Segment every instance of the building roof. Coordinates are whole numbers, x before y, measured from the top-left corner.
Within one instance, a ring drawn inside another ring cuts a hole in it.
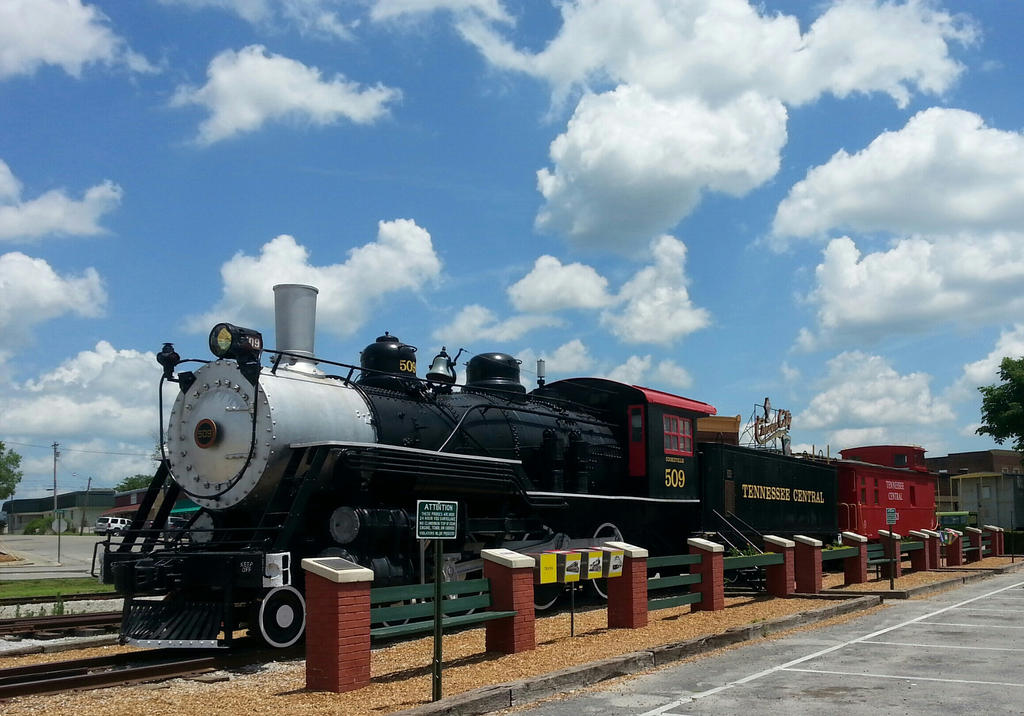
[[[114,490],[110,488],[95,488],[87,491],[83,490],[58,494],[56,509],[67,509],[75,507],[102,507],[114,505]],[[46,496],[35,498],[25,498],[9,500],[4,503],[0,510],[9,514],[20,513],[31,513],[52,511],[54,507],[54,500],[52,496]]]

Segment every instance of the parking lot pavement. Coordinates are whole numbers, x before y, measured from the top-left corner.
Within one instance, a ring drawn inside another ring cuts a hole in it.
[[[0,551],[19,557],[21,561],[0,563],[0,581],[10,581],[22,579],[33,579],[88,576],[92,565],[93,550],[96,542],[103,538],[92,535],[79,536],[67,535],[61,536],[60,562],[57,561],[57,541],[54,535],[35,536],[31,535],[3,535],[0,539]]]
[[[886,609],[841,624],[762,641],[609,686],[600,686],[517,713],[550,716],[586,714],[628,714],[632,716],[681,716],[685,714],[870,714],[887,713],[918,714],[983,712],[1019,714],[1024,708],[1024,576],[1008,574],[919,600],[888,602]]]

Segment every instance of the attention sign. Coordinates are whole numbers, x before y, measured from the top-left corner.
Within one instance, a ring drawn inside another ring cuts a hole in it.
[[[457,535],[457,519],[458,503],[453,501],[439,501],[417,500],[417,507],[416,531],[415,535],[417,539],[455,539]]]

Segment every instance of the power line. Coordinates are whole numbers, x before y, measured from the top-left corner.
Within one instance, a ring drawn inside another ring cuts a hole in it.
[[[61,452],[69,452],[110,455],[147,457],[151,457],[151,453],[133,453],[109,451],[92,450],[68,448],[64,447]],[[0,440],[6,445],[15,445],[23,447],[28,447],[52,450],[52,445],[39,445],[8,440]]]

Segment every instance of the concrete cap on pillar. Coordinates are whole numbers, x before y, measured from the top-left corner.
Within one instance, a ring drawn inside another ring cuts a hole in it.
[[[868,541],[867,537],[848,531],[843,531],[841,535],[844,541],[858,542],[865,543]]]
[[[879,530],[879,535],[887,537],[891,539],[902,539],[902,537],[897,533],[885,530]]]
[[[623,551],[625,557],[635,559],[646,558],[650,555],[647,549],[635,546],[624,542],[616,541],[606,541],[604,544],[615,549],[618,549]]]
[[[984,525],[983,528],[995,532],[1000,532],[1004,531],[1003,528],[997,526],[991,525]]]
[[[983,531],[982,530],[974,527],[967,526],[966,528],[965,526],[965,531],[979,534]]]
[[[960,531],[953,528],[947,528],[948,531],[953,533],[959,537],[963,537],[963,532]]]
[[[301,567],[306,571],[335,583],[349,583],[373,581],[373,571],[340,557],[322,557],[320,558],[306,558],[301,560]]]
[[[762,540],[769,544],[785,548],[792,548],[796,545],[792,540],[786,539],[771,535],[765,535]]]
[[[821,547],[823,543],[819,540],[805,536],[801,535],[794,535],[794,541],[803,544],[814,547]]]
[[[688,545],[695,548],[714,553],[724,552],[724,546],[701,538],[690,538],[686,541]]]
[[[910,530],[908,534],[923,539],[927,539],[932,536],[924,531],[916,530]]]
[[[489,561],[508,568],[533,568],[535,563],[533,558],[508,549],[485,549],[481,551],[481,556],[484,560]]]
[[[933,530],[929,530],[925,529],[920,531],[922,532],[933,538],[938,538],[939,536],[938,532]]]

